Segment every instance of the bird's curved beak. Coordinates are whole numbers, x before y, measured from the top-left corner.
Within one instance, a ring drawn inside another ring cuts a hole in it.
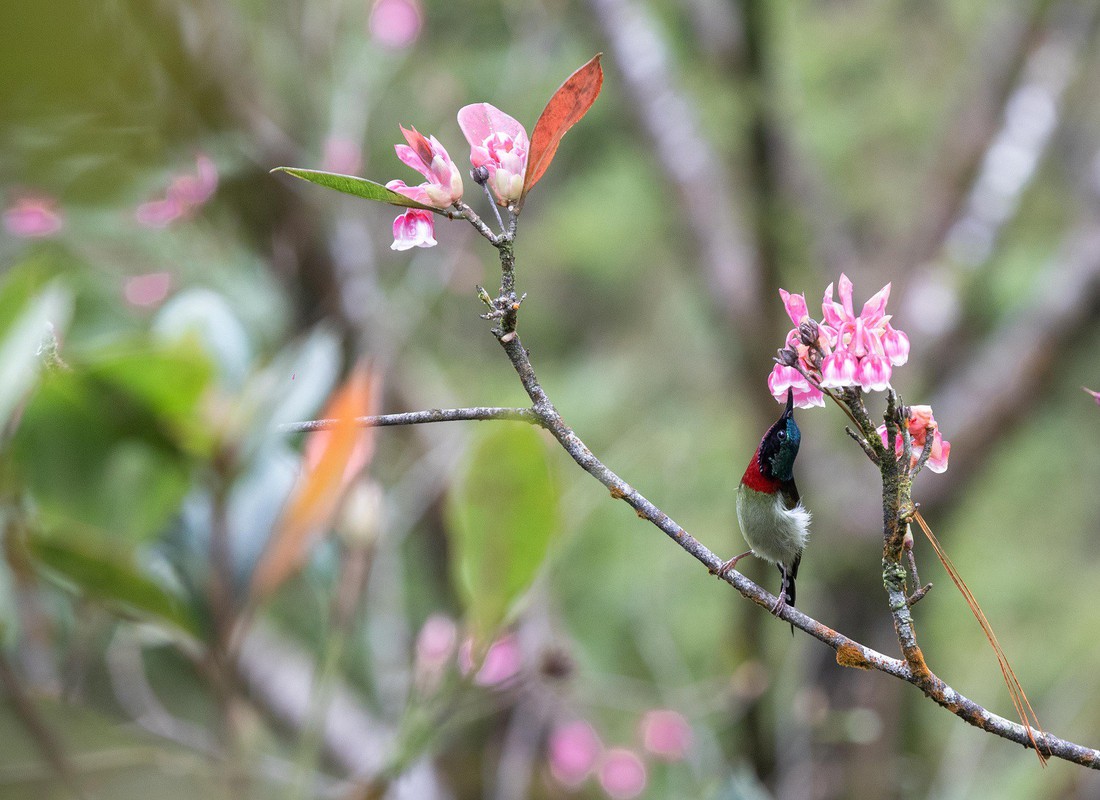
[[[793,395],[793,389],[788,387],[786,406],[784,417],[791,417],[793,413],[794,406]]]

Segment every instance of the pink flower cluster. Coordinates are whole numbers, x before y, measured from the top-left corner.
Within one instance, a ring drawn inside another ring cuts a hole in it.
[[[487,174],[487,183],[498,204],[505,206],[518,200],[522,193],[529,147],[527,133],[518,121],[488,103],[467,105],[458,112],[459,124],[471,148],[470,163],[476,169],[484,169]],[[407,144],[397,144],[395,149],[401,161],[421,173],[427,180],[417,186],[407,186],[404,181],[395,180],[385,184],[388,188],[420,203],[444,210],[461,199],[463,192],[461,175],[446,150],[433,136],[426,138],[414,129],[401,129]],[[397,250],[435,246],[433,213],[423,209],[410,208],[396,218],[393,227],[394,241],[390,248]]]
[[[906,364],[910,347],[907,335],[891,326],[890,317],[885,311],[890,289],[889,283],[866,302],[858,316],[854,314],[852,298],[853,284],[843,273],[838,284],[839,303],[833,298],[834,288],[831,282],[825,291],[822,304],[823,321],[819,323],[810,319],[805,296],[780,290],[784,306],[795,327],[787,335],[786,348],[796,353],[803,370],[818,377],[822,388],[860,387],[865,391],[883,391],[889,386],[893,367]],[[792,388],[797,407],[824,406],[823,394],[793,366],[777,364],[768,378],[769,389],[779,402],[785,402],[787,389]],[[817,330],[817,340],[808,345],[804,340],[804,330]],[[821,363],[815,363],[815,355],[820,355]]]
[[[551,733],[547,745],[547,754],[551,776],[561,785],[573,790],[579,789],[589,777],[595,777],[606,795],[614,800],[629,800],[642,794],[649,782],[645,762],[639,752],[623,746],[606,748],[593,726],[584,720],[575,720],[557,726]],[[667,763],[684,759],[692,743],[691,728],[684,716],[670,709],[654,709],[644,714],[639,724],[639,736],[643,749],[651,756]]]
[[[927,467],[934,472],[941,473],[947,470],[951,444],[942,438],[938,425],[933,415],[931,406],[925,405],[909,406],[910,414],[908,428],[911,439],[911,459],[910,468],[915,466],[926,444],[929,428],[932,432],[932,443]],[[885,446],[890,447],[885,424],[876,429]],[[903,451],[903,436],[899,433],[895,440],[895,453],[900,456]]]

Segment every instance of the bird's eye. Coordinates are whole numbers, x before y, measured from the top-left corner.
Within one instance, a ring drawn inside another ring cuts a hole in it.
[[[786,431],[781,429],[777,432],[777,436],[780,440],[784,440],[786,437]]]

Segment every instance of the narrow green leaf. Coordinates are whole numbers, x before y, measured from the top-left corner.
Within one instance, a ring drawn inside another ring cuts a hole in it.
[[[559,530],[557,487],[551,474],[545,444],[538,430],[518,425],[484,426],[465,473],[450,497],[449,529],[452,549],[452,577],[465,606],[467,617],[476,637],[483,643],[513,613],[532,583],[547,554],[553,537]]]
[[[67,535],[63,538],[33,536],[28,542],[28,548],[33,560],[46,569],[46,573],[62,578],[90,597],[118,607],[122,611],[148,620],[166,623],[196,637],[201,637],[201,628],[195,616],[181,598],[171,593],[142,571],[129,553],[111,548],[86,535]]]
[[[328,188],[366,199],[383,202],[398,206],[436,211],[440,210],[418,202],[387,188],[383,185],[360,177],[307,169],[286,167],[276,167],[271,172],[283,172],[306,181]]]

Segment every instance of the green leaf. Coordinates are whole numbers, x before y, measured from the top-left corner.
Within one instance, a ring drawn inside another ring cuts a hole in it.
[[[418,202],[387,188],[383,185],[360,177],[307,169],[286,167],[276,167],[271,172],[283,172],[307,181],[348,194],[370,200],[383,202],[398,206],[436,211],[440,209]]]
[[[198,620],[182,599],[164,588],[141,569],[130,552],[109,547],[90,536],[66,534],[64,538],[35,535],[27,542],[31,557],[53,577],[60,577],[88,596],[105,602],[138,617],[169,624],[195,637],[201,637],[202,633]]]
[[[111,348],[97,352],[92,358],[71,361],[72,370],[46,373],[26,405],[9,450],[13,468],[33,498],[39,514],[47,524],[61,526],[78,521],[134,541],[158,535],[178,508],[189,487],[194,463],[211,451],[214,433],[203,419],[201,403],[211,372],[208,360],[191,343],[160,347],[145,345]]]
[[[507,621],[532,583],[559,528],[558,509],[559,494],[549,466],[545,443],[539,431],[526,425],[496,425],[482,427],[465,473],[449,499],[449,519],[452,579],[465,606],[467,617],[476,639],[483,644],[501,624]]]

